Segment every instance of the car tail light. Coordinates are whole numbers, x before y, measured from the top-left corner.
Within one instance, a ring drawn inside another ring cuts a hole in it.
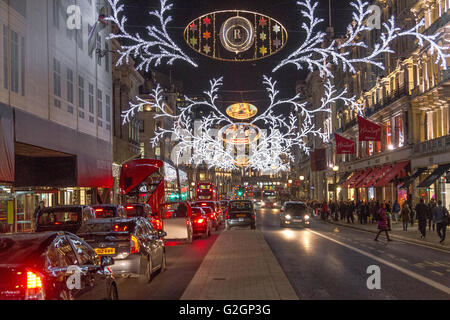
[[[41,276],[36,273],[32,271],[27,271],[26,276],[26,286],[25,299],[28,300],[44,300],[45,298],[43,283],[43,279]]]
[[[103,209],[95,209],[95,212],[103,212]]]
[[[115,225],[114,227],[114,231],[117,232],[125,231],[129,228],[125,225],[126,226]]]
[[[211,219],[214,219],[215,218],[215,214],[213,212],[210,216]]]
[[[140,252],[139,251],[139,246],[137,238],[133,235],[131,235],[130,238],[130,247],[131,245],[130,252],[131,254]]]
[[[150,221],[155,229],[159,231],[162,230],[162,221],[158,218],[151,218]]]
[[[201,224],[205,221],[203,218],[199,218],[201,219],[197,219],[196,222],[196,223]]]
[[[134,206],[127,206],[126,209],[134,209]]]

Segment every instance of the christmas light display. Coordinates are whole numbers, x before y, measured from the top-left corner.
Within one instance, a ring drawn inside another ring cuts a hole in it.
[[[216,167],[228,170],[235,170],[243,167],[265,172],[270,171],[274,172],[288,170],[290,162],[294,160],[292,150],[295,146],[308,153],[307,139],[311,136],[318,136],[324,140],[328,139],[323,132],[313,124],[314,115],[320,112],[330,112],[330,105],[341,99],[346,105],[355,105],[355,98],[346,98],[347,90],[338,93],[329,79],[325,85],[325,90],[320,107],[313,109],[305,103],[298,102],[301,98],[300,93],[289,99],[280,99],[276,81],[264,75],[263,81],[267,91],[270,103],[267,109],[261,115],[257,116],[249,123],[235,123],[221,111],[217,105],[218,92],[223,83],[223,78],[213,79],[210,83],[210,90],[204,92],[207,99],[195,101],[186,96],[187,105],[178,109],[180,114],[174,115],[168,112],[165,103],[163,90],[158,84],[150,95],[150,99],[144,99],[137,97],[137,103],[130,103],[130,109],[122,113],[123,123],[130,122],[137,112],[144,110],[144,106],[150,105],[159,111],[154,118],[167,117],[173,121],[173,126],[169,128],[159,128],[155,133],[155,137],[151,140],[154,146],[165,136],[170,135],[173,141],[178,141],[176,149],[177,164],[181,158],[188,164],[199,164],[204,163],[210,167]],[[206,106],[211,110],[210,114],[200,120],[200,124],[195,129],[191,115],[194,107],[199,105]],[[287,119],[284,115],[276,114],[276,108],[291,105],[292,111]],[[241,138],[232,134],[248,130],[253,136],[245,135]],[[266,133],[257,126],[258,121],[263,123],[269,128]],[[249,145],[249,153],[245,154],[245,145]],[[302,118],[299,124],[298,113]],[[225,139],[222,134],[229,134]],[[239,150],[244,151],[240,155]]]
[[[149,12],[150,16],[154,16],[159,20],[160,26],[158,27],[152,25],[146,27],[147,33],[149,40],[146,40],[139,34],[132,35],[126,31],[125,26],[127,19],[123,14],[124,5],[119,5],[120,0],[108,0],[112,10],[112,16],[107,17],[103,20],[114,22],[118,29],[118,33],[108,35],[108,39],[118,39],[122,41],[133,43],[129,45],[122,43],[121,48],[118,52],[120,55],[116,65],[121,65],[125,60],[128,64],[130,56],[135,58],[139,57],[140,62],[135,69],[140,70],[144,70],[148,72],[151,65],[159,66],[165,58],[167,60],[167,64],[171,65],[176,60],[182,60],[190,64],[195,67],[197,67],[196,63],[180,49],[170,37],[167,31],[167,26],[172,20],[171,16],[166,15],[171,10],[173,5],[166,0],[161,0],[161,10]]]
[[[275,72],[285,65],[294,64],[298,69],[302,69],[306,66],[312,72],[315,66],[320,72],[321,76],[334,77],[328,64],[342,65],[343,71],[349,71],[356,74],[356,64],[361,63],[365,63],[373,65],[384,70],[383,63],[377,60],[383,53],[395,53],[389,46],[396,38],[408,36],[415,37],[418,41],[419,46],[424,46],[425,42],[429,44],[429,49],[432,55],[435,51],[437,54],[437,62],[446,70],[446,59],[449,56],[445,52],[449,47],[437,45],[436,41],[440,34],[428,35],[419,33],[419,28],[425,25],[424,19],[410,29],[403,31],[395,26],[395,17],[393,16],[389,19],[387,23],[383,23],[384,32],[381,33],[379,42],[374,45],[373,50],[363,57],[359,58],[350,58],[350,50],[356,47],[369,48],[366,44],[358,39],[363,36],[363,32],[371,30],[364,22],[373,14],[369,8],[369,4],[360,0],[350,3],[356,10],[353,14],[353,23],[348,26],[347,31],[347,37],[341,44],[339,41],[333,40],[327,47],[322,47],[326,40],[326,33],[317,30],[317,26],[324,20],[316,18],[315,13],[318,3],[316,2],[312,4],[310,0],[298,1],[297,4],[304,8],[301,12],[308,22],[302,24],[302,28],[306,31],[306,38],[299,48],[278,64],[273,70]]]

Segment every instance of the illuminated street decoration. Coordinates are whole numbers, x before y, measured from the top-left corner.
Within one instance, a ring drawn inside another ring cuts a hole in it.
[[[144,70],[148,72],[151,65],[158,66],[165,60],[170,66],[176,60],[181,60],[186,62],[197,68],[197,64],[178,47],[168,34],[167,30],[167,26],[173,19],[166,14],[171,11],[173,5],[166,0],[161,0],[161,9],[149,12],[150,16],[154,16],[158,19],[160,26],[151,25],[146,28],[148,40],[145,40],[144,37],[137,33],[133,35],[127,32],[125,26],[127,19],[123,14],[124,5],[119,5],[121,0],[108,0],[112,10],[112,16],[107,17],[103,20],[112,22],[118,27],[118,32],[108,36],[108,39],[116,39],[132,43],[129,45],[122,44],[121,49],[117,52],[121,55],[116,64],[116,66],[123,64],[124,60],[128,65],[130,56],[134,58],[139,58],[140,62],[136,67],[137,70]]]
[[[213,12],[202,16],[189,23],[184,32],[184,37],[189,46],[199,53],[214,59],[229,61],[251,61],[261,59],[277,53],[285,46],[288,35],[286,29],[276,20],[264,15],[255,12],[232,10]]]
[[[235,122],[220,111],[216,103],[218,98],[218,92],[223,83],[221,78],[210,81],[211,89],[205,92],[207,99],[203,100],[195,100],[185,97],[187,105],[180,108],[177,116],[170,114],[167,110],[162,88],[158,84],[150,95],[150,99],[145,100],[137,97],[137,104],[130,103],[130,109],[122,113],[124,123],[128,122],[152,100],[154,108],[159,110],[155,117],[165,117],[173,120],[173,127],[169,129],[158,128],[152,141],[154,146],[168,134],[172,140],[177,142],[174,163],[197,164],[205,163],[209,168],[215,167],[227,170],[235,170],[243,167],[266,172],[274,172],[290,170],[289,163],[294,160],[292,148],[296,146],[308,154],[310,150],[307,144],[307,139],[312,136],[317,136],[326,141],[327,137],[321,129],[315,128],[312,120],[317,113],[322,112],[330,113],[330,105],[340,100],[346,105],[355,104],[355,98],[346,98],[347,91],[337,92],[329,80],[325,85],[325,90],[321,105],[317,108],[313,109],[306,103],[297,102],[302,98],[299,94],[289,99],[280,99],[276,81],[269,77],[264,76],[263,81],[267,91],[270,103],[267,109],[250,122]],[[194,106],[207,106],[211,111],[209,115],[201,119],[197,126],[192,121],[191,116]],[[276,113],[276,108],[291,106],[293,111],[287,117]],[[264,124],[267,130],[260,130],[258,123]],[[302,116],[300,125],[297,114]]]
[[[258,110],[256,106],[253,105],[248,103],[236,103],[227,107],[226,112],[229,117],[239,120],[245,120],[249,119],[253,117],[257,114]]]
[[[299,48],[278,64],[272,71],[275,72],[285,65],[294,64],[299,70],[305,67],[311,71],[317,68],[322,76],[333,77],[331,70],[327,64],[333,64],[342,66],[343,70],[357,73],[356,65],[359,63],[367,63],[384,70],[384,66],[381,60],[382,55],[388,53],[395,53],[389,46],[395,39],[406,36],[416,38],[419,46],[423,47],[425,42],[429,44],[431,55],[436,51],[437,57],[436,64],[440,64],[446,70],[446,59],[450,56],[444,52],[450,48],[445,46],[441,46],[436,42],[440,34],[427,35],[419,32],[419,28],[425,25],[425,20],[421,21],[412,28],[407,30],[402,30],[395,26],[395,16],[391,17],[388,22],[383,24],[383,31],[379,37],[379,41],[374,46],[371,50],[365,43],[359,40],[363,33],[372,29],[367,26],[365,21],[372,16],[373,12],[369,8],[369,4],[360,0],[351,3],[355,10],[353,13],[353,23],[347,27],[347,36],[341,41],[333,40],[328,46],[322,47],[326,40],[326,33],[320,31],[317,27],[323,20],[316,17],[316,10],[318,3],[307,0],[296,2],[299,6],[303,7],[302,14],[308,23],[302,23],[302,28],[306,33],[306,39],[301,43]],[[356,48],[362,48],[366,49],[367,55],[360,58],[353,58],[350,54],[351,50]]]

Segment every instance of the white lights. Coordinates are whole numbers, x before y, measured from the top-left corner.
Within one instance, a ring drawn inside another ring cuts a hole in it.
[[[303,17],[307,19],[307,23],[303,23],[302,27],[306,32],[306,38],[299,48],[282,61],[274,68],[274,72],[288,64],[293,64],[299,69],[307,68],[312,72],[316,67],[320,72],[321,76],[333,77],[329,64],[341,65],[344,71],[348,70],[353,73],[356,73],[356,67],[358,63],[364,63],[371,64],[384,70],[384,66],[381,58],[383,54],[394,53],[390,46],[394,39],[407,36],[417,38],[419,46],[423,47],[426,41],[429,45],[430,54],[436,53],[436,64],[440,64],[445,70],[447,66],[446,59],[450,55],[443,53],[449,48],[440,45],[436,43],[440,34],[428,35],[422,34],[418,31],[420,27],[424,26],[425,20],[421,21],[411,29],[403,31],[399,28],[395,27],[395,19],[393,15],[388,22],[383,24],[384,31],[379,37],[379,41],[375,44],[373,48],[369,48],[367,44],[359,40],[363,32],[371,30],[364,22],[373,14],[368,3],[358,0],[350,4],[356,9],[353,13],[353,23],[348,26],[346,38],[341,41],[333,40],[329,46],[325,47],[322,46],[326,39],[326,33],[317,30],[317,27],[324,19],[319,19],[314,15],[318,5],[317,1],[311,4],[311,0],[304,0],[296,3],[303,8],[302,13]],[[361,58],[352,58],[350,54],[351,50],[359,47],[366,49],[367,55]]]
[[[116,24],[118,31],[116,34],[110,34],[107,39],[116,39],[132,43],[128,45],[121,44],[121,50],[117,50],[120,56],[116,64],[117,66],[123,64],[124,60],[128,63],[130,56],[135,58],[139,57],[141,61],[139,65],[135,69],[148,71],[151,65],[157,66],[161,64],[163,60],[167,60],[167,64],[172,65],[175,60],[181,60],[186,62],[197,68],[197,64],[181,50],[169,36],[167,30],[167,25],[172,21],[172,17],[166,14],[171,11],[173,5],[169,4],[167,0],[160,0],[161,6],[161,10],[149,12],[150,16],[156,17],[159,21],[159,27],[151,25],[146,27],[147,37],[151,40],[144,40],[144,37],[137,33],[134,36],[126,31],[125,26],[127,19],[123,14],[124,4],[119,5],[121,0],[108,0],[112,10],[112,16],[104,18],[105,21],[110,21]]]
[[[391,144],[388,145],[388,150],[394,150],[394,146]]]

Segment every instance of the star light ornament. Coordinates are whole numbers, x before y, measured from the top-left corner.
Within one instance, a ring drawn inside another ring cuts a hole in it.
[[[352,48],[359,47],[368,49],[368,47],[364,42],[357,40],[363,35],[361,33],[372,30],[364,22],[374,13],[369,8],[369,3],[358,0],[350,4],[356,9],[353,13],[353,22],[347,27],[347,37],[341,44],[334,40],[326,47],[322,47],[325,42],[326,33],[319,31],[317,27],[324,20],[316,18],[315,13],[318,3],[313,3],[309,0],[297,1],[298,5],[304,8],[301,12],[303,16],[307,21],[302,24],[302,29],[306,30],[306,38],[300,47],[279,63],[273,70],[274,73],[281,68],[289,64],[293,64],[299,69],[307,68],[312,72],[316,67],[320,72],[321,76],[326,77],[333,77],[329,64],[341,65],[344,71],[348,70],[353,73],[356,73],[356,64],[361,63],[365,63],[373,65],[384,70],[384,66],[380,59],[381,55],[385,53],[395,53],[389,46],[393,41],[398,38],[407,36],[414,37],[418,40],[418,44],[423,47],[425,42],[429,44],[429,49],[432,55],[435,51],[437,55],[436,63],[441,65],[445,70],[447,67],[446,59],[450,56],[444,52],[450,48],[449,47],[437,45],[436,41],[441,34],[427,35],[419,33],[419,28],[425,25],[425,20],[422,20],[412,28],[408,30],[402,30],[395,26],[395,18],[393,15],[387,22],[383,24],[383,32],[381,33],[380,40],[367,55],[360,58],[352,58],[350,52]]]
[[[159,66],[164,60],[171,66],[175,60],[182,60],[196,67],[198,66],[192,59],[181,50],[171,38],[167,31],[167,25],[172,21],[172,17],[167,15],[171,10],[173,5],[166,0],[161,0],[161,6],[160,10],[150,11],[149,15],[157,18],[160,26],[151,25],[146,27],[148,41],[144,37],[137,33],[133,35],[128,32],[125,27],[127,19],[123,14],[124,4],[118,5],[122,0],[108,0],[112,10],[112,15],[104,19],[110,21],[116,24],[118,31],[116,34],[110,34],[107,39],[117,39],[122,41],[121,49],[117,51],[121,57],[117,60],[116,66],[123,64],[124,60],[128,65],[130,56],[134,58],[139,58],[140,62],[136,69],[141,70],[149,71],[150,66]],[[123,43],[132,43],[127,46]]]
[[[292,149],[295,145],[308,154],[310,150],[306,143],[308,137],[312,135],[327,139],[321,129],[316,129],[312,121],[316,113],[323,112],[329,113],[331,104],[341,100],[347,105],[355,105],[355,98],[346,98],[347,90],[338,94],[329,79],[325,85],[325,92],[319,107],[312,110],[307,103],[299,103],[301,98],[300,93],[289,99],[279,99],[279,92],[276,88],[277,82],[270,77],[264,76],[263,81],[267,91],[270,103],[266,111],[253,119],[249,124],[254,126],[258,123],[263,123],[269,130],[263,130],[257,141],[250,143],[248,155],[245,151],[245,147],[226,143],[219,136],[217,128],[235,124],[231,119],[222,113],[217,105],[218,92],[223,83],[223,77],[210,81],[211,89],[204,92],[207,99],[200,101],[185,97],[187,105],[179,109],[179,114],[175,116],[169,113],[166,107],[163,90],[159,85],[153,90],[148,101],[137,97],[137,104],[130,103],[130,109],[122,113],[124,125],[135,117],[137,112],[142,111],[149,103],[159,111],[154,118],[166,117],[173,121],[173,126],[169,129],[159,128],[155,133],[155,137],[151,140],[154,146],[165,136],[170,135],[173,141],[179,141],[174,149],[175,155],[174,162],[179,163],[199,165],[204,162],[209,168],[215,167],[227,170],[237,170],[243,167],[265,172],[289,171],[289,163],[294,160]],[[191,118],[193,107],[202,105],[208,107],[211,111],[209,115],[194,123]],[[288,106],[292,106],[292,111],[287,119],[284,115],[277,114],[276,109]],[[297,113],[301,115],[302,121],[299,127]],[[239,160],[235,156],[235,151],[238,151]],[[243,153],[239,154],[240,149]]]

